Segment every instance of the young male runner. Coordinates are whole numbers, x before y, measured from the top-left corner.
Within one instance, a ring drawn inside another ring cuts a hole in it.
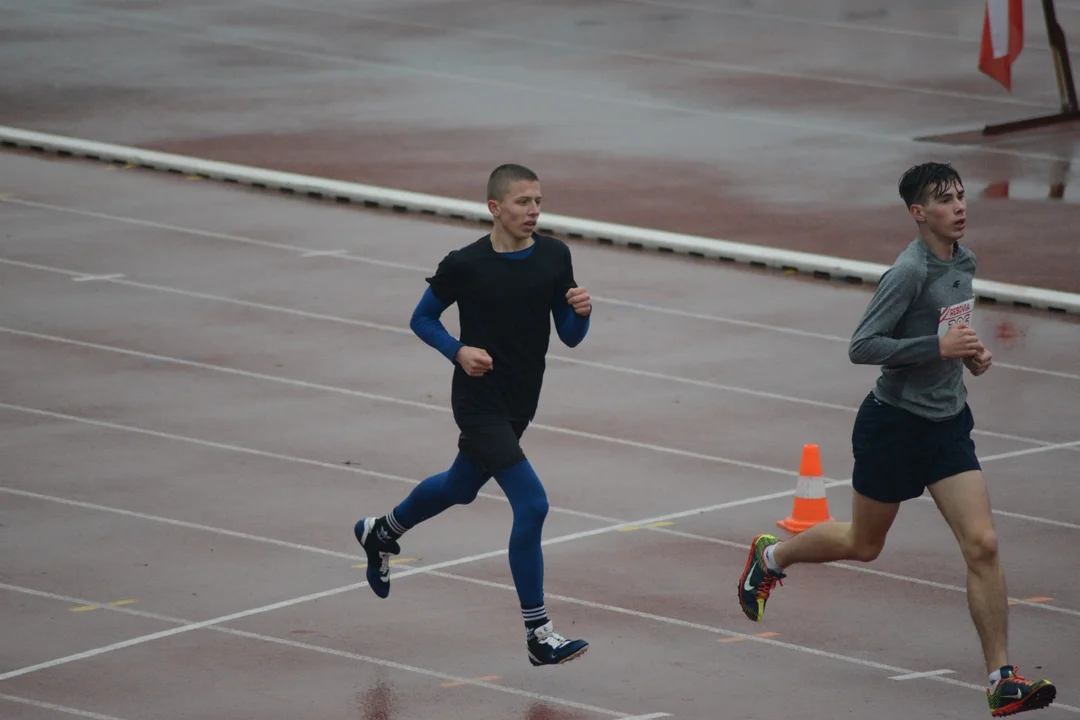
[[[737,590],[744,614],[760,623],[771,591],[793,564],[852,560],[871,562],[879,556],[901,503],[929,491],[960,545],[967,567],[967,590],[970,613],[979,635],[989,675],[988,702],[994,717],[1045,707],[1055,699],[1056,688],[1046,680],[1028,681],[1007,660],[1007,596],[986,487],[970,434],[974,425],[963,377],[964,366],[976,377],[988,371],[992,357],[971,327],[975,254],[959,244],[967,224],[964,186],[957,172],[947,164],[927,163],[910,168],[899,181],[899,192],[918,228],[918,235],[885,272],[851,339],[848,356],[853,363],[883,366],[875,386],[862,402],[853,427],[853,521],[819,524],[784,542],[766,533],[754,538]]]
[[[409,326],[424,341],[454,363],[451,400],[454,417],[460,431],[458,453],[448,470],[425,479],[387,515],[361,519],[353,530],[368,557],[367,578],[373,591],[383,599],[389,595],[390,556],[400,554],[398,539],[408,530],[454,505],[471,503],[493,475],[512,505],[513,521],[509,544],[509,562],[525,625],[529,660],[534,666],[564,663],[577,658],[588,649],[585,640],[569,640],[556,632],[544,606],[541,532],[549,508],[546,492],[518,442],[537,411],[553,315],[559,339],[572,348],[581,342],[589,329],[591,310],[590,293],[576,286],[569,247],[559,240],[535,233],[542,198],[537,174],[524,167],[510,164],[497,167],[488,178],[487,197],[494,224],[490,234],[443,257],[413,315]],[[452,338],[438,318],[452,303],[458,303],[461,340]]]

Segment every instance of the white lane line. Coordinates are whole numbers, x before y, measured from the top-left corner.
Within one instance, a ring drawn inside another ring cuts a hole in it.
[[[145,635],[0,674],[0,681],[28,674],[140,644],[289,607],[341,594],[365,587],[369,584],[365,581],[343,586],[215,618]],[[688,510],[663,516],[644,519],[628,523],[620,523],[590,530],[577,532],[543,540],[540,545],[547,546],[574,541],[583,538],[616,531],[630,525],[643,525],[671,518],[691,515],[733,505],[733,503]],[[506,548],[461,558],[408,569],[394,574],[394,580],[418,574],[435,574],[438,570],[505,555],[509,552]],[[747,501],[736,501],[737,505]]]
[[[29,414],[104,428],[193,444],[206,447],[340,471],[345,471],[372,477],[413,485],[419,484],[418,480],[376,471],[266,451],[175,434],[8,403],[0,402],[0,408]],[[700,513],[710,512],[788,497],[795,495],[796,489],[791,489],[727,502],[701,509],[681,512],[659,518],[649,522],[661,522]],[[1045,524],[1080,529],[1080,525],[1035,516],[1023,515],[992,509],[994,513]],[[620,522],[616,518],[553,506],[552,511],[602,522]],[[848,486],[852,482],[850,478],[843,480],[834,480],[826,482],[826,487]],[[1011,457],[1011,452],[998,455],[990,455],[980,458],[981,462],[990,462],[1006,457]],[[477,496],[508,503],[504,495],[481,493]],[[1059,449],[1053,445],[1033,449],[1033,452],[1045,452]],[[652,531],[682,534],[665,528],[647,528]],[[864,572],[879,573],[866,568]],[[1075,445],[1078,441],[1062,445]],[[710,538],[701,538],[717,542]],[[632,523],[622,523],[626,526]]]
[[[1040,453],[1048,450],[1071,449],[1080,446],[1080,440],[1072,441],[1043,444],[1037,447],[998,453],[992,456],[995,459],[1000,460]]]
[[[123,720],[117,717],[102,714],[35,700],[7,694],[0,693],[0,700],[16,703],[80,717],[89,718],[93,720]]]
[[[482,688],[611,716],[626,720],[633,720],[624,713],[519,689],[511,686],[494,684],[444,673],[402,663],[301,642],[215,625],[204,629],[217,632],[364,662],[448,681],[456,682]],[[83,605],[97,604],[84,599],[36,590],[8,584],[0,583],[0,589],[35,596],[43,597],[68,603]],[[192,624],[189,620],[121,607],[103,606],[107,609],[127,614],[186,626]],[[119,720],[89,713],[86,717],[103,718],[107,720]],[[667,714],[658,714],[654,717],[663,717]]]
[[[758,322],[750,321],[698,312],[666,307],[650,303],[644,303],[592,295],[592,300],[617,306],[690,319],[761,330],[846,344],[850,343],[850,337],[841,336]],[[995,361],[993,366],[1059,378],[1080,381],[1080,374],[1076,374]]]
[[[266,642],[350,659],[423,675],[444,681],[453,682],[527,698],[616,718],[627,718],[626,713],[508,686],[475,679],[462,677],[396,662],[336,649],[238,630],[214,627],[213,629],[222,631],[232,635],[249,638]]]
[[[13,488],[0,486],[0,493],[35,499],[157,522],[269,544],[305,552],[311,552],[350,560],[366,560],[363,556],[329,550],[231,530],[154,515]],[[865,566],[836,562],[824,563],[833,567],[898,581],[966,594],[966,589],[962,587],[888,572]],[[646,524],[647,529],[669,535],[729,547],[744,553],[748,546],[746,542],[738,542],[685,532],[665,527],[650,527]],[[1068,608],[1009,597],[1010,602],[1043,611],[1080,617],[1080,611]],[[616,525],[621,523],[623,528],[635,526],[617,518],[589,514],[590,519]],[[744,505],[749,501],[733,501],[727,506]],[[328,466],[334,469],[347,470],[346,466]],[[693,509],[692,513],[700,513],[703,509]],[[709,511],[727,509],[712,507]],[[189,439],[174,436],[174,439],[185,440]],[[750,503],[759,499],[750,497]],[[576,515],[584,515],[575,511],[570,512]],[[993,455],[984,460],[994,460]],[[1033,518],[1037,521],[1045,519]]]
[[[700,631],[762,643],[780,648],[892,673],[891,677],[913,676],[985,692],[985,686],[943,677],[942,673],[925,673],[874,661],[750,634],[728,630],[724,628],[567,596],[550,593],[546,597],[575,605]],[[381,664],[389,664],[376,658],[367,658],[321,647],[217,626],[237,616],[248,616],[270,611],[278,606],[294,605],[322,596],[344,592],[345,587],[244,612],[200,623],[191,623],[164,632],[174,634],[204,627],[271,642],[375,662]],[[442,572],[435,568],[458,564],[464,561],[449,562],[408,571],[396,575],[395,579],[425,571],[433,576],[516,593],[514,586],[506,584]],[[430,674],[441,679],[479,685],[487,687],[487,683],[464,678],[458,678],[421,670],[425,674]],[[138,644],[167,636],[159,632],[130,640],[127,644]],[[50,661],[56,664],[65,664],[82,658],[86,653]],[[97,655],[126,645],[120,643],[87,652]],[[1080,708],[1056,703],[1056,709],[1080,714]],[[14,672],[22,674],[45,668],[35,666]],[[408,666],[399,666],[395,663],[387,666],[416,671]],[[506,689],[505,686],[492,685],[490,689]],[[0,674],[0,681],[7,678]],[[122,611],[125,608],[109,608]]]
[[[106,281],[116,280],[122,278],[124,274],[117,273],[112,274],[92,275],[82,275],[73,278],[73,282],[83,282]]]
[[[651,378],[676,383],[769,399],[852,413],[856,413],[859,408],[849,406],[701,380],[569,357],[549,353],[548,360],[611,372]],[[110,279],[113,284],[240,306],[376,330],[412,336],[412,329],[327,314],[311,312],[283,306],[260,303],[206,293],[185,290],[178,288],[123,279]],[[0,258],[0,263],[30,269],[78,277],[78,272],[66,269],[4,258]],[[1049,445],[1053,442],[981,429],[973,429],[974,434],[1038,445]]]
[[[942,675],[953,674],[955,671],[948,669],[940,669],[938,670],[923,672],[916,672],[900,675],[896,675],[889,678],[890,680],[903,681],[925,678]]]
[[[217,442],[138,427],[34,408],[8,403],[0,402],[0,408],[9,410],[104,428],[193,444],[205,447],[326,469],[349,472],[370,477],[416,486],[421,480],[361,468],[354,465],[344,465],[230,444]],[[604,522],[612,521],[607,517],[561,507],[551,506],[551,511]],[[505,495],[481,492],[478,497],[509,503]],[[787,494],[794,495],[794,489]]]
[[[0,327],[0,332],[33,339],[146,359],[158,362],[177,364],[236,376],[273,382],[303,388],[445,413],[452,412],[449,407],[334,386],[248,371],[179,358],[56,336],[4,327]],[[788,477],[796,477],[798,471],[685,450],[539,423],[533,423],[530,428],[639,449],[778,474]]]
[[[90,217],[121,223],[166,230],[177,233],[254,245],[293,252],[308,252],[313,249],[260,240],[247,237],[203,230],[112,214],[85,210],[47,203],[0,196],[0,202],[4,202],[47,210]],[[607,297],[601,294],[591,296],[594,302],[655,313],[761,330],[847,344],[851,338],[841,336],[770,324],[666,307],[654,304],[630,301]],[[369,257],[349,254],[338,257],[343,260],[424,273],[430,273],[432,269],[428,267],[392,262]],[[996,367],[1080,381],[1080,374],[1075,374],[995,361]]]
[[[190,366],[222,373],[355,397],[447,413],[452,412],[448,407],[350,389],[243,370],[185,359],[133,350],[0,326],[0,332],[41,340],[147,359],[160,362]],[[797,477],[797,471],[659,445],[539,423],[534,423],[531,427],[545,431],[683,457],[763,471],[788,477]],[[1048,444],[1004,454],[1009,457],[1034,454],[1052,450],[1074,448],[1080,441]],[[850,481],[831,480],[827,482],[843,484]]]
[[[545,593],[545,597],[575,605],[702,631],[714,634],[757,642],[789,650],[831,659],[863,667],[886,671],[895,674],[906,675],[916,673],[912,670],[862,658],[849,656],[812,647],[777,640],[773,638],[731,631],[724,628],[587,600],[550,593]],[[431,574],[435,576],[502,590],[515,591],[514,586],[501,583],[436,571]],[[986,685],[980,685],[948,678],[941,675],[928,675],[924,679],[936,681],[985,692]],[[1080,713],[1080,708],[1066,705],[1056,705],[1057,709]]]
[[[301,253],[301,257],[305,258],[326,257],[332,257],[345,255],[349,252],[343,248],[338,250],[318,250],[308,251]]]
[[[367,583],[363,582],[332,589],[285,601],[204,621],[141,636],[22,668],[0,674],[0,681],[6,680],[97,656],[113,651],[177,635],[221,623],[244,618],[310,601],[324,598],[365,587]],[[399,576],[420,571],[421,567],[403,572]]]
[[[233,242],[296,253],[310,252],[317,249],[277,243],[239,235],[202,230],[160,222],[68,207],[11,197],[0,197],[0,202],[71,214],[182,234]],[[430,272],[430,268],[410,264],[406,264],[366,257],[350,256],[341,256],[345,259],[372,265],[419,272]]]
[[[1080,524],[1043,517],[1024,514],[995,508],[993,512],[997,515],[1030,522],[1076,530],[1080,530]],[[919,499],[930,502],[934,502],[932,498],[923,496]],[[1042,448],[1043,450],[1056,449],[1052,447]],[[1071,445],[1075,446],[1076,442]]]
[[[317,547],[299,544],[262,536],[155,515],[54,496],[8,487],[0,487],[0,493],[55,503],[79,508],[111,513],[148,521],[155,522],[258,542],[310,553],[316,553],[344,559],[366,561],[367,557]]]

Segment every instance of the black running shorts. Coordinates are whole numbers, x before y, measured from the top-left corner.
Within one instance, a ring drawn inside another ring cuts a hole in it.
[[[968,404],[954,417],[941,421],[930,420],[880,401],[871,391],[859,408],[852,432],[852,448],[854,457],[853,488],[862,495],[881,502],[897,503],[919,497],[928,486],[940,480],[966,471],[981,470],[972,438],[973,417]]]
[[[485,420],[461,425],[458,447],[462,454],[482,471],[492,476],[527,459],[519,441],[530,422],[513,422],[506,420]]]

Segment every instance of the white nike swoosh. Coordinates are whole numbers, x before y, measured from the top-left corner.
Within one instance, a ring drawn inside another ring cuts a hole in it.
[[[756,566],[756,561],[751,566],[743,585],[743,589],[748,592],[753,591],[754,587],[749,584],[755,568]]]

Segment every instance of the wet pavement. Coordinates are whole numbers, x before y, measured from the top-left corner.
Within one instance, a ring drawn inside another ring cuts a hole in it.
[[[294,200],[208,182],[15,152],[0,156],[5,227],[0,253],[0,444],[5,460],[0,519],[9,552],[4,563],[5,643],[0,658],[0,702],[18,717],[64,714],[26,701],[124,720],[155,714],[167,717],[488,718],[715,717],[718,707],[731,716],[833,718],[872,710],[885,718],[911,716],[913,684],[922,717],[985,713],[978,646],[967,614],[960,553],[932,503],[919,499],[905,507],[883,556],[870,567],[848,564],[794,572],[760,627],[745,621],[732,590],[750,538],[789,514],[802,444],[820,443],[833,516],[850,518],[849,425],[874,373],[846,362],[845,334],[868,298],[869,289],[573,242],[576,274],[596,297],[596,316],[587,341],[573,350],[554,344],[541,412],[524,443],[547,488],[552,509],[545,526],[547,609],[563,632],[590,640],[590,652],[564,669],[528,667],[505,551],[511,515],[493,482],[475,502],[409,532],[387,602],[363,588],[363,558],[350,532],[356,517],[392,508],[416,482],[447,465],[456,435],[448,411],[448,367],[406,329],[427,273],[447,250],[476,237],[476,227]],[[1080,616],[1080,591],[1052,569],[1080,527],[1070,470],[1080,458],[1076,437],[1072,348],[1080,320],[992,306],[977,316],[977,331],[995,338],[996,369],[969,385],[1010,585],[1013,654],[1026,673],[1047,675],[1062,685],[1054,715],[1080,713],[1080,694],[1067,682],[1071,631]],[[740,695],[765,674],[784,691]],[[949,673],[907,680],[891,679],[936,669]]]
[[[480,199],[486,174],[499,162],[520,161],[540,172],[549,212],[885,263],[891,262],[915,232],[895,188],[906,167],[930,159],[955,162],[970,189],[969,243],[979,255],[981,278],[1080,292],[1080,209],[1075,162],[1080,128],[1076,123],[972,141],[970,133],[990,124],[1054,113],[1058,108],[1057,88],[1041,16],[1034,4],[1028,11],[1025,45],[1010,94],[976,69],[982,17],[978,4],[947,2],[905,10],[877,2],[761,3],[646,0],[559,3],[489,2],[371,2],[361,7],[333,0],[294,6],[279,0],[197,3],[166,9],[154,2],[45,0],[33,6],[1,1],[8,72],[0,83],[0,122],[18,127],[460,198]],[[1080,46],[1080,9],[1060,1],[1059,19],[1074,50]]]
[[[571,241],[576,275],[595,297],[591,334],[574,350],[553,341],[541,411],[523,442],[548,491],[551,509],[545,525],[547,607],[560,632],[591,641],[587,655],[564,668],[530,668],[505,552],[512,514],[498,486],[407,534],[388,602],[363,587],[363,557],[351,531],[358,516],[384,512],[451,459],[457,434],[448,411],[449,365],[408,331],[408,317],[438,259],[478,236],[477,226],[309,201],[142,170],[12,151],[0,154],[0,529],[0,714],[14,718],[284,718],[590,720],[594,718],[983,717],[985,672],[967,608],[962,560],[949,530],[926,497],[906,504],[878,561],[797,569],[773,598],[764,624],[748,623],[733,597],[749,540],[790,513],[802,444],[820,444],[833,517],[850,518],[850,422],[877,372],[848,363],[845,346],[870,288]],[[887,262],[911,235],[894,187],[906,165],[934,156],[955,160],[967,180],[981,277],[1080,291],[1074,128],[1061,127],[972,144],[964,131],[1054,110],[1056,96],[1039,19],[1031,19],[1011,96],[976,72],[980,9],[951,1],[906,12],[872,2],[612,0],[605,2],[368,2],[362,7],[322,0],[305,9],[259,0],[163,7],[152,0],[44,1],[31,6],[0,0],[0,124],[478,200],[492,165],[516,159],[540,171],[548,211]],[[1069,681],[1080,588],[1060,566],[1080,526],[1074,468],[1080,456],[1076,402],[1079,318],[987,305],[974,322],[995,353],[992,372],[968,382],[1010,590],[1011,656],[1025,674],[1056,680],[1060,697],[1045,718],[1080,714],[1080,690]],[[1072,47],[1080,47],[1080,5],[1057,2]]]

